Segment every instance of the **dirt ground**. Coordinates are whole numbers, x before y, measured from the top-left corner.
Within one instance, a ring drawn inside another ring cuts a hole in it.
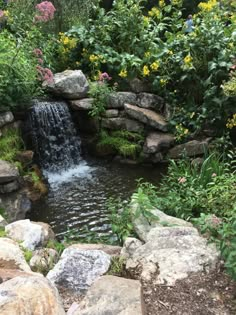
[[[144,291],[144,298],[147,310],[147,315],[225,315],[236,315],[236,282],[232,281],[228,275],[223,270],[217,270],[208,274],[204,273],[198,273],[190,275],[187,279],[177,281],[175,286],[171,287],[162,285],[155,285],[151,283],[143,283]]]

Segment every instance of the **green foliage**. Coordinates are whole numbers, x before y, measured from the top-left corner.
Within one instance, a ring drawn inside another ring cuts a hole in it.
[[[108,275],[119,276],[121,277],[125,275],[126,274],[125,267],[125,258],[121,256],[114,256],[111,258],[111,262],[109,270],[107,273]]]
[[[16,155],[23,147],[23,142],[18,129],[14,128],[10,128],[5,131],[0,139],[0,158],[1,160],[5,160],[10,162],[14,162],[15,160]]]
[[[27,263],[29,263],[33,255],[33,251],[32,251],[21,246],[22,252],[23,250],[24,257]]]
[[[115,131],[110,134],[104,130],[102,130],[100,134],[100,139],[98,145],[102,147],[103,146],[109,146],[115,150],[121,155],[125,157],[130,157],[134,159],[136,158],[141,151],[143,142],[144,141],[143,136],[137,133],[125,131],[126,130],[120,131]]]
[[[4,228],[0,227],[0,237],[6,237],[7,235],[7,233],[6,233]]]
[[[92,108],[89,113],[92,117],[100,117],[103,112],[105,111],[105,107],[107,103],[109,95],[112,93],[113,89],[110,87],[109,86],[107,82],[97,81],[95,82],[91,82],[90,84],[89,95],[92,99],[93,98]]]
[[[60,242],[53,240],[49,240],[46,246],[46,248],[50,248],[54,249],[59,253],[57,254],[61,255],[65,248],[65,245],[61,242]]]
[[[130,207],[130,205],[128,205],[126,201],[122,201],[119,199],[113,200],[115,199],[110,199],[108,203],[108,209],[110,213],[109,217],[111,224],[112,231],[117,237],[119,244],[122,245],[126,238],[129,237],[135,236],[134,228],[132,222],[132,215]]]
[[[229,81],[225,82],[223,85],[223,89],[225,94],[228,96],[236,97],[236,71],[233,71]]]

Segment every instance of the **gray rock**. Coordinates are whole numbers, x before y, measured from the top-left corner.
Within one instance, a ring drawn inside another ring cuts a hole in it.
[[[16,121],[14,121],[7,124],[8,125],[3,126],[2,130],[3,134],[6,132],[10,129],[14,129],[18,132],[20,133],[22,128],[23,122],[24,121],[18,120]]]
[[[139,237],[142,241],[147,241],[148,234],[153,228],[166,226],[175,227],[173,226],[190,227],[194,227],[191,223],[184,220],[167,215],[163,212],[155,208],[151,209],[150,208],[150,213],[156,218],[148,221],[145,217],[141,215],[137,217],[138,216],[133,215],[133,222],[135,231]],[[137,206],[134,202],[131,207],[132,212],[135,214],[137,209]]]
[[[21,243],[22,246],[30,250],[34,250],[37,247],[45,245],[50,239],[54,239],[55,237],[53,232],[51,228],[48,224],[40,222],[32,222],[28,219],[24,220],[20,220],[7,225],[5,228],[5,230],[8,236],[9,237]]]
[[[3,184],[11,182],[17,180],[19,177],[19,172],[16,166],[6,161],[0,160],[0,184]]]
[[[102,117],[109,118],[115,118],[119,116],[119,111],[116,109],[108,109],[110,110],[106,110],[103,114],[102,112]]]
[[[164,159],[163,155],[161,155],[163,154],[159,152],[155,154],[153,154],[155,155],[151,157],[150,160],[154,163],[159,163],[163,161]]]
[[[86,296],[79,306],[71,315],[106,315],[110,314],[115,315],[143,315],[146,313],[143,301],[142,288],[140,282],[136,280],[126,279],[118,277],[112,276],[103,276],[93,284],[91,288],[87,292]]]
[[[64,99],[75,100],[80,99],[86,97],[89,89],[89,85],[87,80],[85,76],[81,70],[65,70],[64,72],[55,74],[54,77],[54,82],[50,83],[44,83],[44,87],[45,86],[53,93],[57,95],[66,98]]]
[[[51,281],[57,285],[71,290],[75,293],[82,293],[87,290],[96,279],[107,272],[109,268],[111,259],[109,255],[102,251],[98,250],[80,250],[73,247],[69,247],[64,250],[61,256],[59,261],[52,270],[48,273],[47,278]]]
[[[168,154],[169,158],[173,159],[177,159],[182,157],[183,155],[184,154],[190,157],[194,157],[200,155],[202,155],[207,151],[209,143],[209,139],[208,139],[201,141],[193,140],[183,144],[178,145],[171,149]]]
[[[152,86],[151,84],[141,80],[137,78],[134,78],[134,79],[130,81],[130,87],[132,91],[136,93],[147,92],[151,92],[152,90]]]
[[[2,184],[0,184],[0,193],[3,194],[10,193],[16,191],[20,188],[20,185],[18,180],[14,180],[14,181],[8,183]]]
[[[143,124],[133,120],[125,118],[121,118],[117,117],[118,118],[102,118],[102,128],[104,128],[112,130],[126,130],[136,132],[141,132],[143,129]]]
[[[151,132],[147,137],[144,146],[144,153],[148,153],[149,154],[159,152],[163,149],[166,149],[170,147],[174,142],[174,136],[170,134],[164,134],[160,132]]]
[[[0,128],[6,125],[7,124],[11,123],[14,119],[14,117],[12,113],[13,112],[2,112],[4,113],[0,113]]]
[[[124,108],[124,104],[127,103],[136,104],[137,102],[137,96],[135,93],[129,92],[115,92],[110,95],[108,101],[107,108],[116,108],[114,109],[120,108]]]
[[[84,110],[88,111],[92,109],[93,98],[83,98],[85,99],[78,100],[74,100],[69,102],[70,105],[72,109],[77,111]]]
[[[0,238],[0,268],[7,269],[14,269],[21,270],[27,272],[31,272],[31,270],[25,259],[23,254],[18,244],[14,241],[10,239],[6,238]]]
[[[27,211],[28,213],[31,209],[31,202],[28,197],[26,192],[22,190],[22,191],[13,192],[8,194],[4,194],[0,195],[0,207],[4,209],[6,213],[9,222],[20,220],[25,218]]]
[[[137,105],[143,108],[149,109],[153,109],[160,112],[162,110],[164,103],[164,99],[157,95],[149,93],[139,93],[137,97]]]
[[[143,243],[139,240],[135,238],[128,237],[125,241],[125,245],[122,249],[121,252],[121,256],[125,258],[128,258],[129,256],[134,254],[137,249],[143,245]]]
[[[167,130],[167,125],[168,125],[163,116],[160,115],[153,111],[148,109],[140,108],[140,107],[128,104],[125,104],[125,111],[127,114],[129,116],[155,129],[157,129],[166,132]]]
[[[0,315],[27,315],[31,314],[38,315],[65,315],[61,299],[56,288],[45,278],[40,276],[19,276],[5,282],[0,285]]]
[[[8,223],[7,222],[1,214],[0,216],[0,228],[5,227]]]
[[[145,281],[152,281],[157,284],[161,284],[174,285],[176,280],[187,278],[189,273],[204,271],[209,271],[215,268],[220,258],[220,254],[216,249],[215,244],[208,245],[206,239],[200,236],[195,228],[191,227],[182,227],[158,227],[151,229],[146,238],[146,243],[138,248],[133,252],[129,252],[129,248],[124,243],[124,249],[122,250],[128,258],[126,263],[126,267],[131,273],[135,270],[140,269],[140,277]]]

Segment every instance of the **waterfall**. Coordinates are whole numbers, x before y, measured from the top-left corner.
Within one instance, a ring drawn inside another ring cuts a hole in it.
[[[77,134],[68,106],[65,102],[53,101],[54,102],[44,101],[34,101],[33,105],[29,114],[29,122],[31,131],[31,135],[36,159],[45,172],[61,173],[78,165],[81,160],[81,142],[79,137]]]

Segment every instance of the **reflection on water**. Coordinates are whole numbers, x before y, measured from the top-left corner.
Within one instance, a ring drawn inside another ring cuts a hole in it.
[[[146,167],[123,165],[105,161],[96,161],[86,162],[82,161],[79,166],[65,171],[61,174],[57,173],[46,173],[49,184],[49,193],[47,197],[34,204],[32,211],[29,215],[30,220],[47,222],[51,225],[55,233],[60,237],[70,228],[75,228],[81,231],[86,227],[90,231],[98,233],[99,235],[110,234],[110,228],[106,204],[110,197],[125,199],[129,198],[136,188],[136,180],[142,178],[155,184],[159,183],[161,175],[161,171],[160,167]]]

